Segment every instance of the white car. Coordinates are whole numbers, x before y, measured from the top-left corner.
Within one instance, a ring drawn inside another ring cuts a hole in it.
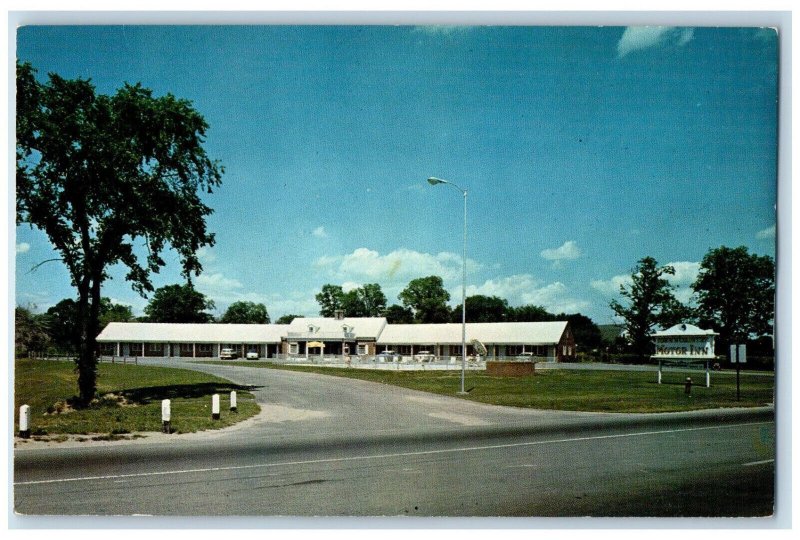
[[[379,362],[392,361],[399,359],[399,355],[393,351],[388,350],[380,353],[376,356]]]
[[[414,360],[421,362],[430,362],[434,360],[434,355],[429,351],[420,351],[414,355]]]
[[[220,352],[219,357],[221,359],[231,359],[236,358],[239,356],[238,355],[234,349],[230,348],[222,348]]]
[[[249,359],[258,359],[259,357],[259,353],[255,351],[248,351],[246,354],[246,358]]]

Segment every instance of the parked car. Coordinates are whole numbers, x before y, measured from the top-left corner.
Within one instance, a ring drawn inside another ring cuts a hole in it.
[[[246,354],[246,358],[249,359],[258,359],[259,357],[259,353],[255,351],[248,351]]]
[[[387,350],[378,354],[376,357],[379,362],[392,361],[398,360],[400,357],[398,354],[391,350]]]
[[[420,351],[414,355],[414,360],[421,362],[429,362],[434,361],[435,357],[430,351],[426,351],[422,350],[424,351]]]
[[[229,348],[222,348],[219,355],[220,359],[231,359],[239,357],[235,349]]]

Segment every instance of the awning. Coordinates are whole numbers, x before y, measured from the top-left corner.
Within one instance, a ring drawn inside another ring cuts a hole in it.
[[[309,342],[307,343],[307,347],[322,348],[326,347],[325,346],[323,342],[315,341],[311,342]]]

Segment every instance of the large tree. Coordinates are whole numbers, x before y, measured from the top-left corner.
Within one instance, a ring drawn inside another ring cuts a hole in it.
[[[379,284],[366,284],[361,287],[359,287],[342,294],[342,308],[346,316],[351,317],[379,317],[384,315],[387,300]]]
[[[446,305],[450,298],[449,293],[444,289],[442,277],[433,275],[412,280],[406,288],[402,290],[398,296],[404,306],[411,309],[414,314],[414,323],[441,323],[449,321],[451,309]]]
[[[232,302],[220,319],[220,323],[255,324],[267,324],[271,321],[265,304],[246,301]]]
[[[161,323],[208,323],[213,321],[214,317],[206,310],[213,310],[215,306],[213,302],[200,292],[195,290],[191,282],[183,285],[175,284],[162,287],[156,290],[152,298],[144,309],[148,322]]]
[[[746,247],[731,248],[723,246],[707,252],[701,263],[699,275],[692,287],[697,296],[697,311],[699,324],[710,326],[720,334],[718,344],[722,351],[727,351],[728,345],[736,341],[742,341],[772,333],[775,307],[775,266],[772,258],[749,253]]]
[[[321,292],[315,295],[316,300],[320,306],[320,316],[325,317],[334,317],[336,311],[342,309],[342,305],[344,293],[342,287],[338,285],[326,284],[321,287]]]
[[[222,166],[208,158],[203,146],[208,125],[189,101],[167,95],[154,98],[152,91],[139,85],[126,84],[113,95],[97,94],[89,79],[68,80],[52,73],[46,82],[40,82],[31,64],[17,64],[16,107],[16,172],[17,222],[30,224],[44,232],[66,266],[78,296],[79,346],[77,365],[80,403],[88,404],[96,393],[96,337],[98,333],[102,283],[108,278],[107,268],[118,263],[128,268],[127,279],[142,296],[153,289],[149,276],[166,264],[160,255],[168,245],[178,253],[186,279],[202,271],[196,250],[214,243],[214,236],[207,231],[205,218],[213,211],[201,201],[200,193],[209,193],[221,183]],[[142,259],[136,253],[142,245]]]
[[[509,306],[507,300],[501,298],[496,296],[474,295],[466,297],[466,311],[465,309],[466,322],[503,322],[507,320],[509,313]],[[451,322],[462,322],[462,307],[460,303],[451,311]]]
[[[620,285],[620,294],[628,300],[625,305],[616,300],[611,301],[610,307],[622,319],[633,352],[643,358],[651,354],[652,345],[650,336],[656,326],[663,326],[676,302],[673,293],[673,287],[664,276],[675,274],[674,267],[668,266],[659,267],[657,261],[651,257],[643,257],[632,271],[630,286]]]

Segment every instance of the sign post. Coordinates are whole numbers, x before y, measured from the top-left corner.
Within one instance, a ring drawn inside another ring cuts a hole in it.
[[[730,347],[731,362],[736,364],[736,379],[737,395],[736,400],[740,402],[740,365],[746,363],[746,344],[732,344]]]

